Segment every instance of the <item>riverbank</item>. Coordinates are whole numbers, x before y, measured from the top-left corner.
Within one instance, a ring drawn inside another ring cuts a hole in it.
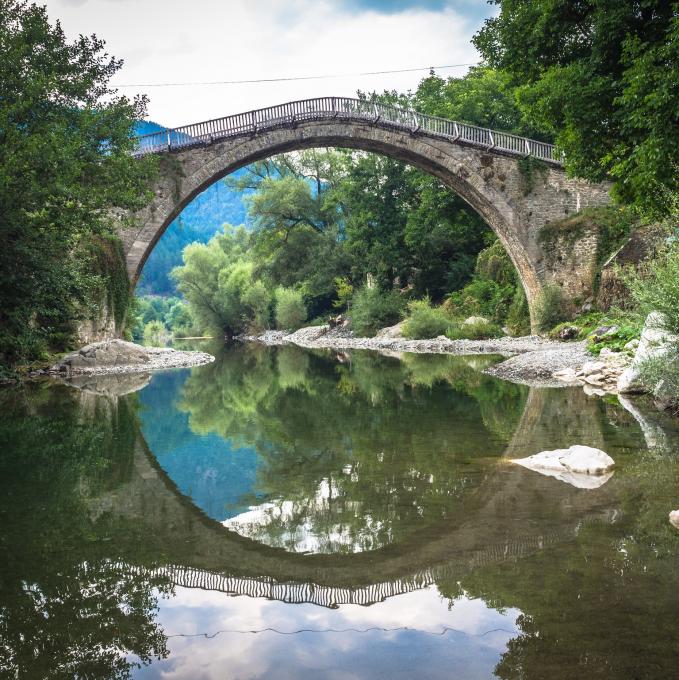
[[[42,374],[65,376],[78,375],[94,375],[143,373],[174,368],[192,367],[213,362],[216,358],[207,352],[178,350],[173,348],[145,347],[126,341],[114,339],[90,344],[74,352],[69,353],[48,369],[41,371]]]
[[[306,348],[320,348],[340,350],[355,349],[364,349],[382,352],[399,352],[466,355],[473,354],[494,354],[504,356],[505,360],[489,368],[484,372],[503,379],[535,386],[564,386],[564,381],[554,377],[556,373],[567,370],[580,371],[593,357],[587,353],[584,342],[564,342],[545,339],[538,336],[506,337],[481,340],[451,340],[442,336],[434,339],[421,340],[387,337],[356,337],[345,329],[330,329],[327,325],[303,328],[293,333],[278,331],[268,331],[256,336],[248,335],[240,336],[237,340],[257,342],[268,345],[294,344]]]

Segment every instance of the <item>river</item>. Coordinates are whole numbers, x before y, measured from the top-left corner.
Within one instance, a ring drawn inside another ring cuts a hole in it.
[[[668,523],[668,513],[679,506],[679,427],[640,400],[626,406],[613,397],[587,397],[580,388],[527,388],[482,374],[497,357],[400,355],[241,345],[218,350],[214,364],[144,376],[82,379],[74,386],[43,382],[0,390],[0,678],[303,679],[307,678],[614,679],[679,677],[679,531]],[[510,459],[578,443],[602,448],[616,460],[615,472],[595,488],[582,489],[512,464]]]

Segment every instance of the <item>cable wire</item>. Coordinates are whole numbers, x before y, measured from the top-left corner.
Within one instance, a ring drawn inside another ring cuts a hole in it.
[[[270,78],[214,81],[152,83],[122,84],[113,87],[122,88],[165,87],[231,85],[265,83],[299,81],[371,76],[449,69],[477,65],[474,63],[465,63],[461,64],[444,65],[403,69],[350,73]]]

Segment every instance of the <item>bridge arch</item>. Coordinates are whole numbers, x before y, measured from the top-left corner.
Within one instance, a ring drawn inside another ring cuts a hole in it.
[[[609,203],[608,185],[596,185],[567,177],[552,145],[380,105],[350,99],[328,98],[293,103],[156,133],[140,139],[139,153],[160,154],[160,172],[153,189],[154,197],[150,204],[135,216],[134,226],[122,230],[128,275],[135,286],[147,258],[164,231],[190,201],[216,181],[246,165],[285,152],[317,147],[340,147],[368,151],[398,159],[435,176],[479,213],[495,232],[514,263],[526,294],[534,326],[536,303],[545,284],[560,284],[569,298],[588,297],[593,283],[593,258],[596,254],[596,234],[586,233],[574,242],[571,237],[567,253],[550,254],[539,234],[545,225],[580,209]],[[521,159],[530,154],[544,161],[533,177],[527,178]]]

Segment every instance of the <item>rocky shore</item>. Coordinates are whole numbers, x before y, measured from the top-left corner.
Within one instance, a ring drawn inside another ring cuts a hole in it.
[[[216,358],[206,352],[192,351],[182,351],[170,348],[145,347],[126,341],[115,339],[90,344],[74,352],[67,354],[51,367],[47,373],[63,376],[143,373],[172,368],[195,366],[213,362]]]
[[[258,336],[241,336],[238,340],[259,342],[268,345],[293,344],[307,348],[326,348],[339,350],[356,349],[366,349],[381,352],[402,352],[467,355],[472,354],[494,354],[509,358],[485,370],[489,374],[512,381],[539,386],[565,384],[553,376],[555,372],[568,368],[577,369],[593,358],[586,352],[584,343],[568,343],[544,339],[538,336],[506,337],[481,340],[451,340],[443,336],[427,340],[411,340],[400,337],[397,331],[385,329],[372,338],[355,337],[346,329],[331,329],[327,326],[316,326],[301,329],[293,333],[278,331],[268,331]]]

